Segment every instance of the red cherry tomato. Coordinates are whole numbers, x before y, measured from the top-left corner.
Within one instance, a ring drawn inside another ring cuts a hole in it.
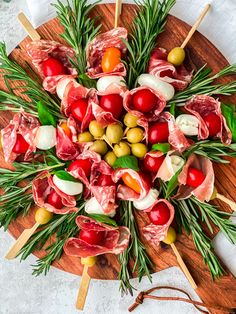
[[[79,159],[75,161],[70,164],[67,170],[69,172],[71,171],[75,171],[79,168],[83,169],[84,173],[85,173],[86,177],[89,177],[91,173],[91,168],[92,164],[90,160],[88,159]]]
[[[215,113],[211,113],[203,117],[203,119],[205,122],[209,131],[209,136],[212,137],[216,136],[221,130],[221,121],[220,117],[216,114]]]
[[[161,203],[156,204],[153,208],[148,214],[150,220],[153,224],[158,225],[163,225],[167,223],[170,218],[170,211],[168,207],[164,202],[159,202]]]
[[[204,174],[201,170],[191,167],[188,169],[187,180],[187,185],[192,187],[196,188],[202,184],[205,179],[205,175]]]
[[[98,179],[96,183],[97,186],[111,186],[115,185],[111,177],[111,175],[109,175],[101,174]]]
[[[133,105],[135,109],[144,113],[151,111],[156,104],[157,104],[158,100],[155,94],[153,93],[148,89],[143,89],[138,91],[134,94],[132,99]]]
[[[92,245],[97,245],[102,242],[103,236],[103,232],[99,231],[89,230],[81,230],[79,234],[79,238],[84,241]]]
[[[61,209],[63,206],[62,200],[60,196],[59,196],[55,190],[54,190],[48,195],[47,199],[47,203],[48,203],[58,209]]]
[[[47,60],[43,61],[42,66],[44,75],[47,77],[48,76],[53,76],[66,74],[66,70],[62,63],[58,60],[52,57],[49,57]]]
[[[79,121],[82,122],[86,114],[88,106],[88,100],[84,98],[82,98],[72,103],[71,108],[71,112],[73,117]]]
[[[120,116],[122,112],[123,108],[123,98],[118,94],[109,94],[111,95],[106,95],[101,97],[100,101],[100,105],[104,110],[112,113],[114,117],[114,118],[118,119]]]
[[[169,132],[168,123],[166,122],[157,122],[150,127],[148,131],[148,142],[151,144],[162,143],[164,143],[168,142]]]
[[[152,157],[154,156],[147,155],[144,159],[144,167],[146,171],[153,173],[157,173],[165,158],[165,156],[164,155],[159,157]]]
[[[19,154],[25,154],[27,151],[29,147],[29,145],[25,140],[21,134],[17,134],[17,137],[16,142],[12,150],[14,153]]]
[[[104,73],[111,72],[115,69],[115,68],[121,61],[120,62],[121,57],[121,53],[119,49],[115,47],[109,47],[111,48],[107,48],[102,58],[102,62],[101,63],[102,69]]]

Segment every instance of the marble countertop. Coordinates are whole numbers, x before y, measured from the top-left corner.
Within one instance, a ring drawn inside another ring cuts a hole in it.
[[[36,258],[32,256],[21,264],[18,259],[9,262],[2,259],[12,242],[12,237],[0,229],[0,314],[69,314],[78,313],[73,306],[81,278],[52,268],[47,277],[41,276],[36,278],[31,275],[31,265],[35,263]],[[198,29],[219,48],[231,63],[236,61],[236,40],[234,42],[236,26],[236,0],[212,0],[213,9]],[[85,308],[83,313],[88,314],[119,314],[128,313],[127,309],[134,299],[129,296],[121,297],[119,291],[119,281],[112,281],[92,280]],[[7,44],[9,52],[26,36],[15,18],[19,11],[29,13],[26,2],[33,4],[35,11],[39,2],[44,0],[12,0],[8,3],[0,0],[0,40],[4,40]],[[141,314],[191,314],[200,313],[192,306],[177,302],[160,302],[148,300],[134,313]],[[173,267],[153,275],[153,285],[168,285],[182,288],[189,292],[193,297],[198,298],[179,268]],[[177,0],[177,4],[171,13],[191,24],[196,18],[207,0]],[[231,261],[236,259],[236,249],[221,234],[217,236],[216,245],[217,252],[226,264],[230,262],[235,265],[231,269],[236,276],[236,264]],[[133,284],[137,287],[138,291],[150,288],[151,285],[145,277],[142,283],[138,284],[137,280],[133,280]],[[34,20],[36,24],[46,21],[49,8],[50,1],[45,0],[46,4],[43,11],[44,15],[41,20]]]

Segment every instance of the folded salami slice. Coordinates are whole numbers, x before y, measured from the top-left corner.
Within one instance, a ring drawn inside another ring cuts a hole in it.
[[[152,53],[150,59],[148,70],[148,73],[153,75],[172,85],[176,90],[184,90],[192,80],[192,73],[186,70],[186,68],[182,65],[178,67],[173,66],[172,64],[167,61],[167,57],[168,55],[165,49],[161,48],[155,48]]]
[[[175,214],[174,208],[171,203],[164,199],[159,199],[151,207],[144,211],[149,212],[150,212],[155,205],[161,203],[165,203],[169,209],[170,213],[170,217],[168,221],[165,225],[158,225],[150,224],[146,226],[142,229],[144,237],[145,237],[147,241],[152,244],[157,246],[163,239],[165,239],[167,232],[174,218],[174,214]]]
[[[121,56],[124,57],[127,49],[122,39],[127,40],[128,33],[126,29],[121,27],[118,27],[106,32],[99,35],[88,45],[86,53],[88,62],[87,67],[88,67],[87,74],[90,78],[94,79],[109,75],[113,75],[126,76],[126,69],[123,63],[119,63],[112,72],[103,73],[101,63],[103,55],[107,48],[113,47],[118,48],[121,52]]]
[[[79,130],[81,132],[83,132],[88,126],[90,122],[94,119],[93,110],[93,106],[94,104],[98,104],[98,100],[97,96],[96,91],[95,89],[88,89],[85,87],[81,85],[74,80],[72,81],[71,81],[67,84],[64,92],[62,101],[61,106],[61,110],[63,114],[67,117],[70,117],[71,113],[71,108],[72,104],[80,99],[85,98],[88,100],[88,104],[87,111],[82,123],[78,122]]]
[[[29,147],[24,157],[24,160],[27,160],[32,152],[36,151],[36,147],[34,143],[34,139],[38,128],[40,125],[38,121],[35,117],[28,113],[22,111],[22,112],[15,114],[13,118],[10,122],[5,128],[1,130],[1,136],[2,146],[4,157],[7,162],[12,162],[16,159],[18,155],[12,151],[15,145],[17,138],[17,134],[21,135],[29,145]]]
[[[37,41],[32,41],[27,45],[26,49],[28,54],[31,58],[34,65],[39,72],[39,73],[44,79],[43,83],[43,87],[48,91],[55,94],[57,84],[62,77],[71,77],[69,76],[75,77],[77,76],[77,72],[75,68],[73,68],[70,62],[70,59],[74,59],[75,53],[73,49],[65,46],[55,41],[45,40],[35,40]],[[67,71],[68,75],[60,75],[44,77],[42,66],[43,62],[50,57],[55,58],[61,62]]]
[[[213,193],[214,187],[214,182],[215,178],[214,173],[212,162],[208,158],[193,154],[188,158],[187,162],[178,176],[179,188],[175,197],[177,199],[187,199],[193,194],[200,202],[209,201]],[[205,174],[205,179],[201,185],[196,188],[186,185],[187,180],[187,176],[189,167],[192,167],[200,170]]]
[[[150,190],[150,183],[138,172],[128,168],[120,168],[116,170],[115,170],[112,177],[114,182],[118,182],[122,177],[123,175],[128,173],[139,185],[140,187],[140,195],[131,188],[125,185],[119,185],[117,191],[117,197],[122,200],[131,200],[129,201],[141,200],[145,197],[146,197]]]
[[[57,129],[57,134],[56,153],[57,157],[65,161],[72,160],[76,159],[77,157],[80,153],[80,148],[78,144],[73,142],[71,138],[68,137],[68,136],[60,126],[58,126]]]
[[[103,233],[103,238],[101,244],[97,245],[92,245],[78,238],[69,238],[66,242],[64,246],[64,250],[67,255],[85,258],[91,256],[96,256],[109,253],[117,255],[125,251],[129,244],[130,232],[128,228],[122,226],[120,227],[113,227],[97,221],[91,218],[81,215],[76,218],[76,222],[80,230],[94,231],[98,231]]]
[[[203,119],[203,117],[211,113],[213,113],[219,116],[221,121],[221,131],[215,136],[217,137],[226,145],[230,144],[232,139],[232,135],[230,130],[227,125],[225,118],[222,114],[221,111],[221,103],[217,100],[212,97],[204,95],[196,95],[198,96],[194,96],[191,100],[186,103],[185,109],[190,113],[197,117],[200,122],[198,134],[198,139],[200,140],[205,139],[209,137],[209,131],[206,124]]]
[[[105,214],[109,214],[114,213],[115,209],[119,206],[116,203],[116,184],[109,186],[101,186],[97,185],[97,181],[100,175],[110,175],[112,178],[113,170],[106,162],[102,160],[98,163],[94,163],[91,170],[90,181],[90,189],[92,194],[96,199],[98,202],[102,207]]]
[[[76,201],[74,196],[70,196],[66,194],[57,188],[54,183],[52,177],[49,173],[48,171],[42,171],[32,182],[32,187],[33,197],[35,202],[39,207],[43,207],[47,209],[47,210],[56,214],[66,214],[78,211],[78,208],[76,208]],[[60,209],[58,209],[51,205],[47,203],[47,199],[49,194],[53,191],[53,188],[55,190],[57,194],[61,197],[64,207]]]
[[[140,118],[141,120],[150,122],[158,120],[158,118],[160,114],[164,109],[166,105],[166,101],[163,95],[155,90],[152,89],[148,87],[142,86],[126,92],[124,96],[124,108],[129,112]],[[140,90],[148,89],[157,97],[158,101],[156,105],[151,111],[151,112],[146,113],[142,113],[134,108],[132,102],[132,98],[135,93]]]

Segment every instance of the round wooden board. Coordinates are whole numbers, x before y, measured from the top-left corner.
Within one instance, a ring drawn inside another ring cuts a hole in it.
[[[219,281],[213,283],[207,267],[204,263],[200,254],[196,251],[191,238],[184,235],[179,235],[176,244],[198,285],[197,291],[200,297],[208,303],[219,304],[227,306],[235,306],[236,286],[236,281],[231,274],[226,275]],[[229,64],[223,56],[209,40],[197,32],[191,40],[186,49],[188,66],[193,69],[198,69],[206,63],[216,72]],[[158,46],[163,47],[169,50],[174,47],[180,45],[191,27],[173,16],[169,16],[165,30],[158,38]],[[216,185],[220,193],[236,201],[235,189],[236,185],[236,181],[234,175],[236,172],[236,159],[231,161],[231,165],[215,165],[216,181]],[[99,256],[98,263],[89,270],[91,278],[106,279],[117,279],[119,270],[119,264],[115,255],[111,255]],[[155,265],[155,271],[157,271],[177,265],[175,257],[169,247],[154,247],[149,245],[141,235],[141,239],[145,245],[150,256]],[[114,14],[114,4],[103,4],[95,7],[91,15],[94,17],[99,15],[103,24],[102,32],[113,28]],[[63,30],[57,19],[53,19],[37,29],[42,38],[63,42],[60,36]],[[76,274],[81,275],[82,269],[79,258],[68,257],[64,254],[60,260],[53,265],[62,270]],[[11,224],[9,228],[10,233],[16,238],[20,235],[23,230],[32,226],[34,222],[34,210],[32,210],[30,216],[25,217],[21,217]],[[28,36],[12,52],[11,57],[25,68],[25,61],[30,62],[26,52],[26,45],[30,40]],[[127,27],[133,19],[135,6],[124,4],[120,24]],[[0,128],[4,128],[13,115],[7,112],[2,112],[0,119]],[[135,213],[140,228],[147,223],[146,217],[139,213]],[[230,210],[225,204],[216,202],[217,205],[221,205],[222,210]],[[1,154],[0,159],[0,163],[3,168],[7,166]],[[39,257],[44,256],[45,252],[43,250],[34,254]],[[236,104],[236,97],[231,97],[226,100]],[[6,89],[2,81],[0,81],[0,89]],[[212,237],[219,231],[214,228],[214,235],[208,235]],[[232,78],[224,78],[222,81],[232,80]]]

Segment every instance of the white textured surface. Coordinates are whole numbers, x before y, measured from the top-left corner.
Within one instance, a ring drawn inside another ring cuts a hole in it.
[[[31,265],[35,263],[35,257],[31,256],[27,261],[20,263],[16,260],[10,262],[3,259],[4,255],[12,242],[12,238],[0,229],[0,314],[70,314],[77,313],[74,308],[74,303],[79,285],[80,278],[57,270],[52,268],[48,276],[36,278],[31,276]],[[200,31],[210,39],[220,49],[230,62],[236,62],[236,43],[233,39],[235,38],[236,22],[235,18],[236,0],[212,0],[213,8],[200,27]],[[8,51],[14,48],[25,36],[24,31],[20,28],[16,19],[17,13],[21,10],[29,14],[26,1],[31,5],[31,13],[40,12],[40,20],[38,14],[33,18],[36,24],[46,21],[50,13],[49,0],[12,0],[9,4],[0,0],[0,40],[5,40],[8,46]],[[88,314],[96,313],[101,314],[117,314],[128,313],[127,309],[134,299],[127,296],[121,299],[119,292],[119,283],[115,281],[104,281],[92,280],[86,306],[83,313]],[[170,303],[147,300],[135,313],[162,314],[190,314],[199,313],[191,306],[176,302]],[[179,268],[174,267],[153,275],[153,285],[170,285],[183,288],[196,296]],[[177,0],[177,4],[173,10],[173,14],[191,24],[195,20],[206,0]],[[236,254],[236,248],[229,244],[227,240],[220,234],[216,242],[216,247],[219,254],[229,266],[235,264]],[[134,279],[133,284],[138,287],[138,291],[150,288],[150,283],[145,279],[139,286]],[[44,1],[43,7],[38,5]],[[231,269],[236,273],[236,269]]]

